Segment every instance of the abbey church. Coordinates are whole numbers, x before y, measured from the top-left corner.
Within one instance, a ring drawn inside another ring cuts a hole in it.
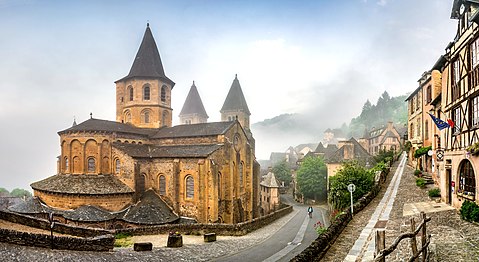
[[[236,223],[250,220],[258,216],[259,200],[259,165],[255,158],[255,141],[249,127],[250,113],[237,76],[235,76],[220,112],[222,122],[207,123],[208,118],[194,81],[180,114],[180,125],[172,126],[173,110],[171,106],[172,93],[175,83],[166,76],[158,49],[148,24],[143,39],[128,75],[116,81],[116,122],[92,118],[59,132],[61,147],[61,155],[58,161],[58,174],[31,184],[34,194],[43,206],[62,214],[68,221],[83,220],[101,221],[111,219],[138,224],[162,224],[178,221],[180,217],[193,219],[201,223]]]

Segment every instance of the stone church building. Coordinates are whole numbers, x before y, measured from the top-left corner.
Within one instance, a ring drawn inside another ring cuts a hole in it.
[[[173,213],[162,219],[147,222],[151,224],[160,224],[173,221],[172,217],[189,217],[201,223],[236,223],[250,220],[258,216],[259,203],[259,165],[255,158],[255,141],[249,127],[250,114],[238,78],[234,79],[221,111],[222,122],[207,123],[207,115],[194,82],[180,115],[181,125],[172,126],[173,110],[171,106],[172,91],[175,83],[166,76],[158,49],[148,24],[143,39],[128,75],[116,81],[116,122],[92,118],[59,132],[61,149],[58,165],[58,174],[31,184],[35,196],[50,208],[66,211],[92,206],[114,214],[142,212],[141,204],[157,202],[156,208],[170,208],[162,213]],[[149,201],[142,200],[147,193]]]

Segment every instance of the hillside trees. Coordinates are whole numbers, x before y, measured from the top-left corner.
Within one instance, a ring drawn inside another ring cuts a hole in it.
[[[379,127],[385,124],[386,122],[391,121],[397,125],[403,125],[407,123],[407,105],[404,101],[406,96],[391,97],[386,91],[378,98],[378,100],[375,106],[368,100],[364,103],[361,114],[357,117],[352,119],[349,126],[349,136],[362,137],[364,133],[364,130],[369,130],[375,127]]]
[[[14,189],[10,192],[10,194],[11,196],[16,197],[30,197],[33,195],[28,191],[24,189],[16,188]]]
[[[285,186],[289,186],[290,182],[292,181],[291,170],[288,163],[285,160],[278,163],[274,166],[273,165],[272,171],[275,175],[277,179],[283,182],[284,182]]]
[[[306,157],[297,172],[297,181],[299,188],[299,190],[306,198],[318,200],[326,200],[327,180],[327,169],[325,164],[322,158],[314,157]]]

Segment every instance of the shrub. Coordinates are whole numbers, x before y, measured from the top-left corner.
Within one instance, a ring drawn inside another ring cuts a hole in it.
[[[440,197],[440,192],[439,188],[435,188],[428,191],[428,193],[429,197]]]
[[[430,150],[432,149],[432,146],[427,146],[429,147],[422,147],[417,149],[414,154],[414,158],[417,158],[425,154]]]
[[[414,173],[415,176],[419,176],[422,172],[419,170],[415,170]]]
[[[472,221],[479,222],[479,206],[474,202],[466,200],[462,205],[460,211],[461,218],[467,221]]]
[[[426,186],[424,178],[417,178],[416,181],[416,185],[421,188],[424,188]]]
[[[320,222],[322,221],[318,221],[318,222],[313,225],[315,226],[313,226],[318,234],[319,235],[320,235],[327,231],[327,228],[323,226],[324,225]]]

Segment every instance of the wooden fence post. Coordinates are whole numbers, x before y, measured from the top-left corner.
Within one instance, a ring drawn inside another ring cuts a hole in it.
[[[422,256],[422,261],[425,262],[427,257],[427,248],[424,248],[424,247],[426,244],[427,233],[426,224],[426,214],[423,212],[421,212],[421,217],[424,222],[422,229],[421,243],[422,249],[423,247]]]
[[[410,239],[410,243],[411,247],[413,256],[416,256],[418,252],[417,249],[416,237],[414,236]],[[414,217],[411,217],[410,220],[410,228],[411,232],[415,232],[416,228],[415,221]],[[413,262],[417,261],[417,259],[414,259]]]
[[[375,241],[375,252],[376,256],[383,250],[385,249],[385,230],[376,230]],[[385,262],[385,257],[384,257],[380,260],[378,261],[382,262]]]

